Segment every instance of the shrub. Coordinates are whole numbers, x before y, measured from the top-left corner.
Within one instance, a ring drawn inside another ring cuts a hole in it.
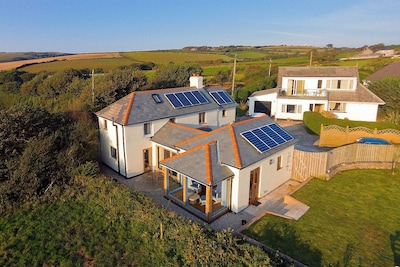
[[[308,112],[304,112],[303,119],[304,124],[309,131],[318,135],[320,135],[320,130],[321,124],[325,126],[330,125],[337,125],[343,127],[357,127],[362,126],[371,129],[379,129],[377,130],[392,128],[390,129],[395,129],[400,130],[400,126],[398,125],[388,123],[376,122],[356,121],[332,118],[323,116],[323,114],[316,112],[312,112],[306,111]],[[325,112],[324,115],[330,116],[329,113]]]

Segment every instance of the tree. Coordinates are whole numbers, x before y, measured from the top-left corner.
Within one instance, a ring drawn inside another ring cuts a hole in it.
[[[41,72],[39,73],[29,81],[25,82],[21,85],[20,92],[25,95],[28,95],[33,96],[38,95],[38,89],[39,87],[49,75],[47,72]]]
[[[60,95],[64,94],[67,90],[68,87],[72,81],[74,77],[79,77],[79,73],[77,70],[71,69],[65,69],[67,70],[60,71],[55,73],[55,74],[48,77],[43,82],[43,83],[38,86],[37,92],[42,95],[49,97],[57,97]]]
[[[7,110],[0,111],[0,201],[4,203],[0,207],[0,215],[34,199],[38,199],[52,186],[62,188],[70,181],[76,168],[85,163],[96,160],[97,137],[97,125],[89,120],[77,122],[69,113],[52,114],[41,108],[34,108],[26,106],[18,106]]]
[[[212,80],[216,83],[217,83],[222,86],[232,78],[232,72],[229,70],[217,70],[213,75],[213,76]]]
[[[171,64],[167,65],[161,66],[156,70],[156,72],[150,83],[151,88],[168,88],[181,87],[189,85],[189,79],[192,74],[197,73],[201,73],[202,71],[201,67],[197,64]]]
[[[116,101],[132,92],[137,90],[143,87],[147,84],[147,78],[142,70],[134,68],[123,68],[121,69],[117,69],[108,74],[101,76],[96,80],[95,85],[95,101],[93,110],[97,111]],[[88,90],[81,95],[84,95],[85,99],[92,99],[88,97]]]
[[[394,77],[389,77],[387,78],[383,78],[379,80],[369,83],[371,84],[367,87],[383,100],[386,104],[380,107],[380,109],[384,115],[384,121],[395,124],[400,124],[400,107],[399,103],[400,99],[400,78]]]

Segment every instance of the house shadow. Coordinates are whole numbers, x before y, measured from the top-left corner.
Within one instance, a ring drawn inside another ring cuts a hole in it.
[[[289,255],[293,258],[309,266],[322,266],[322,252],[318,249],[313,247],[308,243],[301,239],[295,228],[288,223],[267,223],[264,228],[262,240],[267,240],[272,241],[267,244],[279,251],[283,252],[284,254]]]
[[[393,254],[394,262],[394,266],[400,266],[400,231],[396,231],[396,233],[392,235],[390,235],[390,241]]]

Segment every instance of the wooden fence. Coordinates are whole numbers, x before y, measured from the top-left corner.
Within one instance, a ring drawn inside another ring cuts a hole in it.
[[[328,147],[336,147],[356,142],[357,139],[361,137],[375,137],[384,139],[391,142],[391,143],[398,144],[400,143],[400,131],[393,129],[389,129],[379,130],[375,129],[373,130],[363,127],[356,127],[352,128],[333,125],[325,126],[321,125],[320,131],[320,135],[319,146]]]
[[[343,170],[360,168],[358,169],[363,169],[372,168],[377,169],[382,168],[389,169],[399,162],[400,148],[394,145],[382,145],[360,144],[352,144],[335,148],[326,152],[307,152],[294,149],[292,171],[292,179],[302,182],[314,177],[324,179],[329,179],[337,173]]]

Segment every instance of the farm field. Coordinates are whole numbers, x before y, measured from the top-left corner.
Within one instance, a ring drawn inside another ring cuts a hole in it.
[[[332,266],[339,262],[341,266],[394,266],[400,264],[400,215],[397,204],[400,200],[398,189],[400,185],[400,174],[398,169],[393,177],[390,170],[353,170],[340,173],[329,181],[314,179],[293,195],[297,199],[310,206],[309,211],[298,221],[292,221],[269,215],[265,216],[246,230],[246,234],[310,266]]]
[[[6,62],[0,63],[0,71],[14,68],[18,68],[25,65],[44,63],[55,61],[69,61],[85,59],[97,59],[112,58],[116,58],[121,57],[119,53],[117,52],[112,52],[108,53],[92,53],[80,54],[64,56],[54,57],[36,59],[28,60],[16,61]]]

